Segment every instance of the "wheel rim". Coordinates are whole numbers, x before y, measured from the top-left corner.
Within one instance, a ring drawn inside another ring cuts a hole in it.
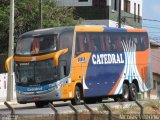
[[[77,103],[80,103],[81,97],[79,88],[77,88],[76,93],[76,99]]]
[[[136,96],[137,91],[135,86],[132,86],[131,91],[133,97],[137,97]]]
[[[123,92],[123,96],[125,100],[127,100],[129,96],[129,92],[127,88],[128,87],[125,87]]]
[[[126,90],[124,93],[124,98],[127,99],[129,94],[128,93]]]

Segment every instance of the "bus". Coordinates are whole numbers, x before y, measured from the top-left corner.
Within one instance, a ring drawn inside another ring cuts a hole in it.
[[[14,56],[9,56],[6,62],[6,69],[9,70],[10,66],[10,61],[14,59],[14,64],[16,87],[17,101],[22,104],[27,103],[34,102],[37,107],[42,107],[50,102],[61,100],[62,101],[71,100],[71,104],[80,104],[82,99],[86,103],[90,103],[101,102],[103,98],[112,98],[116,101],[122,100],[123,101],[132,101],[136,99],[139,92],[144,92],[152,89],[153,84],[151,67],[150,52],[150,47],[147,32],[145,29],[136,29],[114,28],[101,25],[78,25],[80,26],[64,27],[59,27],[30,31],[23,34],[19,37],[16,43],[15,52]]]

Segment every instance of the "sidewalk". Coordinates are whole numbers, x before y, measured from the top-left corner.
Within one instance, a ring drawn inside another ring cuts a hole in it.
[[[35,108],[35,104],[34,103],[22,104],[17,103],[17,101],[15,100],[11,101],[7,101],[9,105],[10,105],[14,108],[20,108],[29,107],[33,107],[34,106]],[[4,101],[0,101],[0,111],[4,109],[10,109],[3,103],[6,101],[2,102]]]
[[[18,104],[16,100],[11,100],[13,101],[6,101],[7,102],[11,105],[14,105],[19,104],[19,102]],[[0,106],[4,106],[5,106],[4,102],[6,102],[4,101],[0,101]],[[1,108],[2,107],[0,107],[0,108]]]

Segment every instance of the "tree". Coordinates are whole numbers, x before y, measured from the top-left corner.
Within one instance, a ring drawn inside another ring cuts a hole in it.
[[[8,46],[9,31],[9,4],[8,0],[3,0],[1,1],[0,2],[0,53],[4,53],[6,50]]]
[[[15,39],[17,39],[19,35],[27,31],[28,31],[40,28],[39,27],[39,4],[39,0],[16,0],[15,3],[15,26],[14,33]],[[74,8],[72,7],[59,7],[55,1],[56,0],[43,0],[42,6],[43,6],[42,10],[43,14],[43,26],[44,28],[60,26],[71,26],[77,24],[78,21],[79,23],[79,20],[77,21],[74,20],[73,15]],[[2,53],[7,52],[8,48],[9,34],[9,10],[10,4],[8,1],[10,0],[1,0],[0,5],[0,44],[0,53]]]

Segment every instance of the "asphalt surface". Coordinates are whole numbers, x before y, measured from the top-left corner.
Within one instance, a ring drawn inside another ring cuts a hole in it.
[[[28,114],[32,114],[36,115],[34,114],[41,115],[52,115],[56,113],[50,108],[52,107],[46,106],[43,108],[36,108],[34,103],[23,104],[19,104],[15,103],[16,104],[11,104],[11,105],[15,110],[15,114],[23,114],[21,115]],[[124,106],[123,107],[123,108],[126,107],[126,108],[130,106],[131,105],[136,105],[135,102],[114,102],[113,100],[109,101],[107,100],[100,103],[95,104],[91,104],[87,105],[93,110],[98,110],[101,106],[102,108],[102,104],[104,104],[111,108],[116,108]],[[74,113],[74,112],[70,107],[65,105],[66,106],[55,107],[58,112],[61,113]],[[11,110],[4,105],[2,103],[0,106],[0,114],[11,114]],[[84,111],[88,111],[84,105],[83,104],[81,105],[74,106],[76,110],[80,112]],[[55,102],[52,104],[56,105],[60,105],[66,103],[71,103],[68,101],[66,102]]]

